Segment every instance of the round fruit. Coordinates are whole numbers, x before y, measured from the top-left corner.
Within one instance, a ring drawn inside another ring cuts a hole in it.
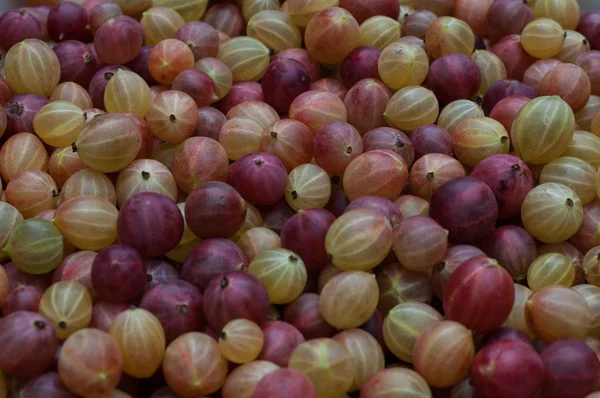
[[[575,291],[565,286],[556,285],[544,287],[528,298],[525,307],[525,315],[528,327],[537,338],[545,342],[550,342],[567,338],[583,339],[589,332],[592,321],[591,311],[584,297]]]
[[[286,304],[296,299],[303,291],[305,287],[307,279],[307,273],[305,265],[298,255],[289,250],[280,249],[275,249],[267,250],[261,253],[252,260],[248,268],[248,272],[258,278],[265,287],[268,293],[271,304]]]
[[[411,301],[407,301],[396,306],[388,313],[383,322],[383,337],[387,348],[399,359],[405,362],[413,363],[413,351],[416,340],[428,327],[439,322],[444,318],[433,308],[427,304]]]
[[[467,327],[480,333],[487,333],[501,326],[511,312],[514,301],[514,287],[511,275],[494,260],[486,257],[481,256],[469,259],[458,266],[451,275],[445,288],[443,302],[445,312],[448,319],[459,322]]]
[[[302,343],[295,349],[290,358],[289,364],[289,368],[294,369],[302,373],[309,378],[315,387],[319,396],[328,397],[336,397],[346,393],[351,389],[356,371],[356,365],[351,354],[342,344],[335,340],[328,338],[319,338]]]
[[[543,183],[530,191],[524,199],[521,210],[521,219],[526,230],[537,239],[545,243],[560,243],[572,237],[577,231],[581,225],[583,220],[583,207],[581,201],[578,196],[573,190],[562,184],[558,183]]]
[[[498,214],[498,207],[493,191],[483,182],[471,177],[458,177],[447,182],[435,191],[430,201],[430,216],[449,232],[449,240],[454,243],[470,243],[478,241],[494,229]]]
[[[392,247],[393,239],[393,231],[389,220],[381,213],[372,209],[356,209],[342,215],[330,227],[326,236],[325,245],[330,261],[340,269],[348,271],[357,270],[368,271],[380,263],[387,255]]]
[[[422,332],[416,341],[413,352],[415,370],[426,380],[429,385],[440,388],[454,385],[465,377],[474,359],[475,349],[472,335],[468,329],[456,322],[445,320],[430,326]]]
[[[256,359],[262,350],[264,339],[263,333],[260,327],[255,323],[246,319],[234,319],[226,324],[220,332],[218,342],[219,350],[226,359],[234,363],[239,364],[249,363]]]
[[[328,282],[325,285],[321,291],[319,303],[320,310],[325,320],[333,326],[339,329],[350,329],[358,327],[363,324],[372,316],[376,309],[379,296],[379,291],[376,280],[373,274],[360,271],[348,271],[335,276]]]

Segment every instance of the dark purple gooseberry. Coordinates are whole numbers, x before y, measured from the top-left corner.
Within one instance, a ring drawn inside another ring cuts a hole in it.
[[[13,96],[12,90],[4,78],[0,76],[0,105],[4,106]],[[2,55],[0,55],[0,63],[2,60]]]
[[[282,247],[290,250],[299,255],[302,260],[309,271],[318,272],[330,262],[325,247],[325,240],[327,232],[335,220],[337,218],[327,210],[318,208],[311,209],[303,209],[289,218],[285,223],[281,231],[281,243]]]
[[[299,62],[293,59],[287,58],[282,58],[272,62],[269,66],[262,79],[262,89],[265,102],[270,105],[280,114],[287,114],[290,106],[294,99],[299,95],[310,89],[311,80],[310,76],[306,68]]]
[[[526,195],[534,187],[533,176],[527,165],[521,160],[515,156],[503,154],[491,156],[483,160],[476,165],[470,176],[482,181],[492,189],[496,198],[498,206],[498,219],[505,219],[519,216],[522,203]]]
[[[53,6],[48,15],[47,27],[49,36],[53,41],[58,42],[65,40],[77,40],[81,41],[85,40],[89,33],[87,29],[88,21],[88,15],[86,10],[80,5],[71,1],[63,1]]]
[[[451,135],[444,129],[434,124],[427,124],[419,127],[412,132],[410,138],[414,152],[415,161],[425,155],[432,153],[438,153],[450,156],[453,152],[452,144],[453,144]]]
[[[364,1],[360,0],[359,1],[353,0],[343,0],[339,1],[340,7],[344,8],[353,15],[359,24],[362,24],[366,19],[380,15],[386,16],[395,20],[399,19],[400,7],[400,2],[391,0]]]
[[[470,177],[457,177],[445,183],[436,190],[432,196],[429,209],[431,217],[449,232],[449,240],[454,244],[477,242],[486,236],[494,229],[498,214],[498,206],[493,192],[483,181]]]
[[[140,307],[150,312],[157,317],[164,329],[167,343],[172,341],[181,335],[189,332],[200,331],[204,320],[203,311],[203,297],[199,290],[191,284],[182,280],[173,280],[158,284],[147,291],[144,295],[140,303]]]
[[[362,136],[363,146],[363,152],[382,149],[390,150],[399,154],[405,161],[409,167],[412,165],[415,159],[415,155],[410,138],[406,134],[399,130],[389,127],[379,127],[369,131]]]
[[[285,396],[291,398],[317,397],[317,391],[315,386],[305,374],[293,368],[281,368],[273,371],[264,376],[255,385],[251,398],[256,398],[281,396],[282,391],[286,391]]]
[[[262,350],[257,359],[271,362],[281,367],[286,367],[292,352],[298,345],[305,341],[304,337],[297,328],[287,322],[279,321],[267,321],[262,325],[262,329],[264,337],[264,342]]]
[[[474,257],[485,256],[483,251],[476,247],[468,245],[457,245],[449,248],[441,262],[434,267],[431,274],[432,288],[435,295],[441,300],[443,299],[445,288],[451,275],[458,266],[464,262]]]
[[[19,398],[36,398],[41,397],[64,398],[76,398],[76,395],[68,390],[61,380],[59,374],[55,372],[48,372],[42,374],[35,378],[28,381],[23,387],[19,393]]]
[[[6,130],[7,122],[7,118],[6,113],[4,110],[3,106],[0,103],[0,137],[3,135]]]
[[[591,36],[589,40],[592,49],[599,49],[600,47],[600,25],[598,26],[597,26],[595,30]]]
[[[89,327],[108,332],[113,320],[121,313],[130,308],[130,305],[126,303],[113,303],[105,301],[101,301],[94,304],[92,310],[92,316]]]
[[[107,66],[105,62],[101,60],[97,53],[95,46],[93,42],[87,44],[89,48],[91,56],[95,59],[97,71],[98,70],[106,66]],[[125,69],[127,68],[122,68]]]
[[[283,317],[283,320],[297,328],[303,335],[306,340],[317,338],[330,337],[336,333],[336,329],[331,325],[326,322],[321,313],[319,308],[319,295],[315,293],[304,293],[291,303],[286,306]]]
[[[586,253],[595,247],[600,245],[600,223],[597,221],[600,216],[600,202],[591,202],[583,206],[583,221],[577,232],[569,239],[569,243],[576,247],[581,253]]]
[[[94,36],[94,44],[99,57],[108,64],[124,64],[133,60],[138,56],[143,44],[143,38],[135,25],[128,21],[122,20],[112,19],[100,26]]]
[[[341,176],[352,159],[363,153],[363,148],[361,136],[359,132],[355,127],[348,123],[340,121],[335,121],[320,128],[314,135],[314,149],[313,156],[316,163],[328,173]]]
[[[285,224],[296,212],[292,209],[284,198],[283,198],[275,204],[271,206],[259,209],[263,220],[263,227],[268,228],[272,230],[278,234],[280,234]]]
[[[164,282],[178,279],[178,272],[172,265],[165,261],[158,259],[149,259],[143,262],[146,269],[146,285],[145,289],[146,291],[158,284]]]
[[[600,369],[600,363],[597,356],[593,350],[584,343],[580,341],[572,339],[561,339],[548,344],[543,350],[540,355],[544,369],[544,380],[542,386],[542,391],[545,398],[576,398],[583,397],[592,392],[599,379]]]
[[[371,316],[367,322],[360,326],[360,328],[373,336],[379,343],[385,352],[389,350],[386,345],[384,340],[383,333],[383,325],[385,317],[382,312],[378,309],[376,309],[372,316]]]
[[[84,87],[88,87],[92,78],[97,70],[96,60],[88,45],[82,42],[74,40],[66,40],[55,45],[53,49],[58,58],[61,69],[61,82],[67,82],[72,81]]]
[[[543,365],[540,357],[531,344],[516,340],[500,340],[485,346],[478,352],[473,361],[470,373],[470,382],[477,396],[494,398],[505,397],[524,397],[532,398],[537,397],[543,381]]]
[[[229,178],[229,182],[241,195],[246,200],[256,206],[266,206],[273,205],[284,196],[285,191],[287,184],[287,171],[283,163],[276,157],[268,153],[260,152],[249,154],[244,156],[230,166]]]
[[[185,260],[181,268],[180,273],[181,279],[191,283],[203,292],[214,277],[222,273],[239,270],[246,270],[248,266],[248,260],[244,252],[233,242],[227,239],[217,238],[204,240],[194,247]]]
[[[232,271],[226,273],[220,274],[213,278],[206,288],[204,295],[204,300],[203,307],[206,320],[211,327],[215,330],[221,330],[230,320],[241,318],[248,319],[258,324],[262,324],[266,318],[270,308],[270,303],[267,291],[263,284],[255,276],[242,271]]]
[[[194,55],[196,61],[203,58],[210,57],[217,57],[219,51],[220,43],[218,32],[214,27],[207,23],[198,21],[193,21],[185,24],[175,33],[174,38],[186,43]]]
[[[244,200],[238,191],[230,185],[219,181],[212,181],[203,184],[193,190],[186,199],[185,204],[185,220],[189,228],[194,234],[200,238],[228,238],[233,235],[243,226],[247,212],[247,208]]]
[[[486,116],[489,115],[492,110],[497,103],[506,97],[518,95],[534,99],[538,96],[537,90],[533,87],[517,80],[501,80],[492,84],[488,89],[484,97],[482,108]]]
[[[8,277],[9,281],[9,292],[21,286],[33,286],[38,288],[39,290],[44,291],[51,285],[52,273],[48,274],[38,275],[28,274],[19,270],[14,263],[10,262],[2,266]]]
[[[534,19],[533,10],[527,3],[521,0],[506,0],[504,1],[494,1],[488,10],[485,21],[486,33],[488,37],[492,42],[496,42],[506,36],[513,34],[520,34],[523,29],[528,23]]]
[[[134,249],[128,246],[116,244],[108,247],[100,251],[93,261],[91,274],[92,284],[99,297],[104,300],[116,303],[122,303],[130,301],[137,297],[144,291],[146,280],[146,272],[141,255]]]
[[[519,329],[507,326],[498,328],[493,331],[486,334],[483,341],[483,346],[488,345],[497,341],[506,340],[518,340],[528,344],[532,347],[533,346],[529,337],[526,333]]]
[[[482,248],[489,257],[496,259],[501,266],[506,269],[517,282],[524,282],[526,278],[529,265],[537,258],[537,246],[533,237],[524,229],[515,225],[507,225],[496,229],[482,241]]]
[[[209,75],[197,69],[188,69],[178,74],[172,84],[171,88],[185,93],[192,97],[198,107],[210,106],[217,99],[215,83]]]
[[[351,87],[360,80],[367,78],[381,79],[378,70],[378,62],[381,54],[380,50],[374,47],[366,46],[355,48],[344,60],[340,66],[340,74],[343,82],[346,87]]]
[[[100,109],[105,110],[104,101],[104,95],[108,82],[114,75],[119,69],[130,71],[130,69],[124,66],[118,65],[109,65],[102,68],[95,73],[90,82],[88,91],[92,99],[94,107]]]
[[[332,188],[332,191],[329,202],[327,204],[324,208],[330,212],[335,216],[338,217],[342,215],[345,209],[350,203],[349,199],[345,195],[345,193],[342,187]],[[333,177],[336,179],[339,179],[338,175]]]
[[[102,25],[109,20],[117,17],[123,15],[122,10],[119,5],[112,2],[101,2],[91,8],[87,7],[88,11],[88,22],[91,31],[95,33],[99,28]]]
[[[34,15],[24,10],[13,10],[5,13],[0,16],[0,46],[4,51],[8,51],[13,45],[27,39],[42,39],[41,25]]]
[[[487,46],[482,38],[482,37],[475,33],[474,34],[475,42],[474,46],[474,50],[487,50]]]
[[[4,300],[2,311],[5,316],[18,311],[25,311],[38,312],[40,303],[43,293],[38,287],[27,285],[22,285],[14,289],[7,294]]]
[[[44,106],[49,103],[48,99],[35,94],[26,94],[22,95],[14,96],[9,102],[4,105],[4,109],[7,117],[7,126],[5,135],[2,137],[8,138],[15,134],[23,132],[34,133],[33,124],[33,120],[38,111]]]
[[[221,128],[227,122],[227,118],[222,112],[215,108],[210,106],[200,107],[198,110],[199,119],[195,134],[193,135],[212,138],[218,141]]]
[[[148,65],[148,61],[150,54],[154,47],[155,46],[145,46],[141,48],[139,53],[135,59],[125,65],[130,69],[144,79],[149,86],[157,84],[157,82],[152,76],[149,71]]]
[[[136,19],[130,16],[126,15],[116,16],[115,20],[120,21],[126,21],[132,24],[136,29],[142,38],[146,37],[145,36],[145,32],[143,27],[140,22]]]
[[[455,100],[472,98],[477,92],[480,86],[481,80],[481,73],[477,64],[473,59],[463,54],[456,53],[442,56],[435,60],[430,66],[424,85],[432,90],[441,104],[447,104]]]
[[[142,257],[146,258],[164,255],[178,245],[183,235],[184,229],[184,219],[176,203],[167,196],[152,192],[139,192],[126,201],[119,211],[117,222],[117,228],[120,242],[137,250]]]
[[[283,50],[273,57],[272,61],[277,60],[283,58],[288,58],[293,59],[301,63],[306,68],[309,73],[312,82],[318,80],[321,76],[321,67],[319,63],[315,59],[311,57],[307,50],[303,48],[289,48]]]
[[[345,210],[344,213],[357,209],[364,208],[372,209],[377,211],[384,215],[389,220],[393,227],[399,226],[403,219],[403,215],[399,209],[391,200],[376,196],[363,196],[357,198],[351,202]]]
[[[26,311],[19,311],[0,319],[0,347],[2,347],[2,355],[0,355],[0,371],[18,377],[30,377],[43,372],[51,365],[58,345],[58,341],[51,323],[44,317],[38,313]]]
[[[17,10],[22,11],[24,10],[31,13],[38,21],[41,27],[42,39],[44,41],[49,41],[51,40],[48,34],[47,25],[48,16],[51,8],[50,6],[38,6],[36,7],[22,7]]]
[[[600,10],[594,10],[581,15],[578,26],[577,27],[577,31],[586,37],[590,43],[593,49],[597,50],[598,48],[591,41],[597,28],[600,26]]]
[[[436,14],[428,10],[417,10],[406,17],[401,27],[402,36],[407,37],[416,37],[422,40],[425,40],[426,32],[429,27],[438,16]]]
[[[256,82],[237,82],[239,83],[234,83],[226,96],[216,103],[216,107],[225,115],[234,107],[239,104],[248,101],[264,101],[264,98],[261,84]]]

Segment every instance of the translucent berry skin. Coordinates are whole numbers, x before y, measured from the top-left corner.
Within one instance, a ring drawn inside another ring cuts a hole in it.
[[[46,372],[28,381],[23,387],[19,395],[24,398],[37,397],[69,398],[76,398],[75,394],[68,390],[56,372]],[[2,393],[1,381],[0,383],[0,396]]]
[[[537,258],[537,246],[535,240],[529,233],[519,226],[513,225],[505,225],[496,229],[481,242],[481,247],[489,257],[496,259],[511,275],[517,281],[524,281],[526,277],[529,266]]]
[[[327,265],[329,261],[325,247],[325,239],[328,229],[335,220],[335,216],[328,211],[323,209],[306,209],[295,214],[286,221],[281,232],[281,241],[282,247],[289,249],[299,255],[305,264],[308,270],[317,272]]]
[[[264,360],[272,362],[279,366],[284,367],[288,365],[289,358],[294,349],[305,340],[303,336],[297,328],[286,322],[275,320],[277,321],[267,321],[261,326],[264,336],[264,341],[263,348],[258,358],[260,360]]]
[[[449,238],[451,242],[456,244],[477,242],[493,230],[498,216],[498,205],[493,192],[485,183],[471,177],[459,177],[447,182],[435,191],[430,202],[430,217],[437,221],[440,225],[449,231]]]
[[[470,259],[459,265],[449,278],[444,294],[444,309],[448,319],[459,322],[468,328],[481,333],[487,333],[501,326],[511,312],[514,302],[514,285],[511,275],[494,260],[483,256],[478,256]]]
[[[437,59],[432,63],[426,80],[424,85],[432,90],[441,103],[446,104],[459,99],[469,99],[475,95],[480,86],[481,80],[481,73],[475,61],[469,57],[463,54],[456,53],[443,56]]]
[[[47,25],[48,33],[51,39],[56,42],[67,40],[78,40],[83,41],[88,38],[89,32],[86,27],[88,23],[88,12],[80,5],[70,1],[65,1],[56,5],[50,9],[47,18]]]
[[[2,36],[0,39],[0,46],[4,51],[8,51],[11,47],[25,39],[42,39],[42,30],[39,22],[32,13],[26,11],[12,10],[1,15],[0,22],[0,32],[2,32]]]
[[[214,330],[221,330],[226,323],[234,319],[241,318],[249,319],[258,324],[262,324],[266,318],[270,308],[270,304],[267,290],[257,278],[243,271],[234,271],[217,275],[208,285],[204,293],[204,300],[203,307],[207,322]]]
[[[542,391],[545,397],[550,398],[570,398],[583,397],[592,392],[598,380],[598,375],[600,371],[600,363],[594,351],[584,343],[580,341],[572,339],[562,339],[554,342],[545,347],[540,356],[544,366],[544,381],[542,385]]]
[[[489,115],[497,103],[506,97],[519,95],[529,98],[534,98],[538,96],[538,91],[533,87],[517,80],[505,79],[506,80],[501,80],[494,83],[490,86],[485,94],[482,108],[487,116]]]
[[[17,311],[0,320],[0,343],[3,347],[0,359],[0,371],[19,377],[29,377],[41,373],[49,367],[54,358],[54,354],[58,345],[58,341],[51,323],[43,316],[33,312],[25,311]]]
[[[135,298],[144,291],[146,278],[146,273],[143,264],[143,259],[137,251],[128,246],[122,245],[112,245],[98,253],[92,265],[92,284],[100,297],[104,300],[117,303],[130,301]]]
[[[163,255],[177,246],[182,238],[184,230],[184,219],[175,202],[166,196],[152,192],[140,192],[131,197],[121,208],[117,221],[117,227],[121,243],[131,246],[139,252],[145,258]],[[155,231],[157,227],[160,232]]]
[[[73,40],[66,40],[55,45],[53,49],[59,60],[61,71],[61,82],[74,82],[82,86],[87,89],[92,78],[98,69],[98,65],[89,48],[85,43]]]
[[[118,65],[127,63],[134,60],[141,50],[143,43],[143,39],[135,25],[128,21],[113,19],[103,24],[95,34],[94,41],[95,48],[101,60],[108,64]]]
[[[368,78],[381,79],[378,70],[378,63],[381,53],[381,51],[376,48],[368,46],[363,46],[355,49],[350,53],[340,65],[340,73],[345,86],[347,87],[351,87],[360,80]]]
[[[95,329],[82,329],[72,335],[63,343],[58,360],[58,369],[61,379],[70,390],[81,396],[90,396],[107,394],[115,389],[122,375],[123,355],[115,339],[105,332]]]
[[[167,344],[186,333],[200,330],[204,322],[203,309],[203,298],[199,290],[191,284],[182,280],[173,280],[158,284],[147,291],[144,295],[140,303],[140,307],[150,312],[157,317],[163,327]]]
[[[270,154],[262,152],[258,152],[244,156],[230,166],[228,183],[234,187],[242,196],[246,200],[256,206],[266,206],[273,205],[284,196],[287,183],[287,171],[284,164],[276,157]]]
[[[271,63],[264,75],[261,83],[266,103],[272,106],[279,114],[286,114],[292,102],[296,97],[309,89],[311,81],[309,73],[303,65],[298,61],[287,58],[282,58]]]
[[[206,239],[196,245],[189,253],[180,269],[180,278],[195,285],[202,293],[214,277],[224,272],[247,269],[248,264],[248,260],[245,254],[235,243],[230,240],[221,238],[214,238],[210,239]]]
[[[185,211],[185,216],[187,225],[192,232],[199,238],[228,238],[233,235],[243,226],[247,211],[246,203],[240,194],[234,188],[227,184],[219,181],[211,181],[203,184],[190,193],[186,200]]]
[[[309,378],[299,371],[291,368],[278,369],[266,375],[259,381],[255,387],[251,398],[263,398],[280,396],[281,392],[284,391],[287,398],[317,398],[317,391]]]
[[[532,173],[528,166],[520,159],[511,155],[500,154],[493,155],[483,160],[476,165],[470,175],[472,177],[480,180],[486,183],[493,191],[497,201],[498,207],[498,219],[505,219],[518,216],[524,199],[534,186],[534,182]]]
[[[476,391],[485,397],[498,398],[513,396],[532,398],[536,396],[542,384],[544,372],[541,358],[529,343],[516,340],[500,340],[487,345],[476,355],[471,368],[471,381]]]

